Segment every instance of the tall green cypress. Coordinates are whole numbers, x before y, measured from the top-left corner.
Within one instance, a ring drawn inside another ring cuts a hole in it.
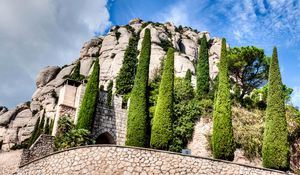
[[[151,136],[151,147],[159,149],[168,149],[173,135],[172,130],[173,111],[174,91],[174,48],[169,48],[168,50],[162,77],[159,89],[159,93],[156,107],[152,125]]]
[[[134,82],[136,70],[137,59],[138,53],[137,46],[138,42],[138,38],[134,32],[133,31],[132,36],[129,40],[129,42],[124,54],[124,57],[122,66],[120,70],[116,79],[116,93],[119,94],[127,94],[130,92],[131,92]]]
[[[149,137],[147,134],[149,125],[148,120],[148,98],[147,94],[148,82],[149,67],[151,51],[151,40],[150,29],[145,29],[144,39],[143,39],[140,57],[135,78],[134,85],[131,93],[130,104],[128,112],[127,130],[126,141],[126,145],[144,147],[148,146],[149,141]]]
[[[78,116],[78,121],[76,127],[79,129],[86,129],[90,131],[92,130],[92,127],[94,115],[95,110],[98,97],[98,93],[99,89],[98,90],[99,82],[99,73],[100,69],[98,57],[94,63],[94,67],[87,84],[85,92],[81,103],[80,110]]]
[[[49,116],[46,120],[45,130],[44,133],[46,134],[50,134],[50,119]]]
[[[40,136],[40,135],[44,133],[45,129],[45,110],[44,110],[42,118],[38,129],[38,134],[36,138]]]
[[[274,47],[269,72],[269,78],[268,93],[266,114],[265,123],[263,145],[262,153],[263,163],[263,167],[278,169],[283,170],[287,170],[289,167],[289,147],[288,138],[287,123],[285,113],[285,100],[283,90],[283,86],[281,78],[280,70],[278,62],[277,49],[278,48]]]
[[[219,66],[219,82],[217,95],[214,106],[213,117],[213,132],[212,137],[213,157],[219,159],[230,160],[230,161],[234,159],[235,144],[234,141],[233,132],[231,111],[230,88],[228,72],[228,65],[226,55],[226,41],[223,37],[222,41],[222,45],[221,56]]]
[[[108,106],[112,106],[112,97],[113,93],[112,95],[113,86],[113,82],[114,81],[110,80],[107,88],[107,104]]]
[[[32,133],[31,134],[31,135],[28,146],[29,147],[33,144],[35,140],[38,133],[39,126],[40,122],[40,117],[39,117],[36,122]]]
[[[205,34],[201,39],[201,43],[199,51],[199,57],[197,65],[197,86],[196,93],[197,91],[197,96],[201,98],[207,95],[209,91],[209,83],[210,79],[209,74],[209,64],[208,45],[207,40]]]

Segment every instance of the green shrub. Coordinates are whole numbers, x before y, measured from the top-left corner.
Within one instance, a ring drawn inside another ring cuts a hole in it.
[[[113,96],[112,92],[113,86],[113,82],[114,81],[110,80],[107,88],[107,104],[108,106],[112,106],[112,94]]]
[[[116,79],[116,94],[119,94],[124,95],[130,93],[132,89],[134,82],[135,77],[137,60],[138,52],[137,48],[138,40],[138,36],[134,33],[132,33],[132,37],[129,40],[129,42],[124,54],[124,57],[122,66],[120,70]]]
[[[77,128],[80,129],[86,129],[90,131],[91,131],[93,122],[94,114],[98,97],[99,75],[100,67],[99,65],[99,61],[97,58],[96,61],[95,60],[93,71],[91,75],[87,84],[85,92],[81,103],[80,110],[78,116]]]
[[[228,73],[228,65],[226,55],[226,41],[223,37],[222,42],[221,57],[219,67],[219,85],[214,107],[213,116],[213,132],[212,136],[213,156],[214,158],[228,160],[234,160],[234,155],[235,147],[233,133],[232,123],[231,108],[230,91],[230,87]]]
[[[131,93],[130,104],[128,112],[127,130],[126,139],[126,145],[134,146],[145,147],[149,144],[149,136],[147,135],[149,126],[148,111],[148,97],[147,93],[149,68],[151,49],[151,40],[150,29],[145,29],[145,33],[144,38],[142,44],[141,52],[138,65],[133,88]]]
[[[161,42],[160,43],[156,42],[154,43],[156,44],[162,48],[163,48],[163,49],[166,53],[168,50],[168,48],[173,47],[173,46],[172,42],[167,39],[160,39]]]
[[[199,51],[199,57],[197,65],[197,89],[196,87],[197,96],[201,98],[206,97],[209,91],[209,84],[210,80],[209,73],[209,62],[208,57],[209,59],[208,50],[208,45],[207,40],[205,34],[201,39],[201,45]]]
[[[162,77],[159,89],[159,93],[155,113],[152,124],[151,135],[151,147],[159,149],[168,149],[170,143],[172,139],[173,131],[172,132],[173,114],[174,91],[174,48],[169,48],[166,59]]]
[[[80,60],[78,60],[74,68],[73,67],[73,71],[71,75],[67,75],[63,77],[66,78],[77,81],[81,81],[85,79],[85,76],[81,75],[80,73],[80,69],[81,63],[80,65]]]
[[[49,134],[52,134],[54,124],[54,120],[52,119],[50,119],[50,129]]]
[[[58,128],[56,136],[54,140],[55,151],[56,150],[60,150],[69,148],[73,147],[82,146],[90,144],[92,144],[95,142],[90,136],[90,131],[89,131],[85,129],[76,129],[75,126],[69,116],[61,116],[58,123]]]
[[[265,125],[264,135],[262,156],[263,160],[263,166],[268,168],[272,168],[276,169],[285,170],[289,169],[289,147],[288,138],[287,123],[285,113],[285,101],[284,97],[283,88],[277,54],[277,49],[276,46],[273,50],[273,53],[270,65],[269,74],[269,80],[267,106],[266,112]]]

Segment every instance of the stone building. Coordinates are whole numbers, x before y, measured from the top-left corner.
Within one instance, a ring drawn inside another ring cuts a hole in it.
[[[123,96],[113,95],[112,100],[112,104],[107,104],[107,93],[104,91],[100,91],[99,96],[96,107],[92,132],[93,137],[96,141],[97,144],[112,144],[125,145],[125,141],[127,121],[127,109],[122,107]],[[67,79],[64,84],[59,93],[58,106],[56,112],[53,130],[52,135],[55,136],[58,128],[58,122],[60,117],[69,115],[76,125],[77,119],[81,101],[83,97],[85,90],[85,83]]]

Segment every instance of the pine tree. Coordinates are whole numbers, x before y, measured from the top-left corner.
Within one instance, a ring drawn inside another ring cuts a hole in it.
[[[197,96],[201,98],[202,98],[208,94],[209,90],[209,83],[210,79],[209,74],[209,64],[208,45],[207,40],[205,34],[201,39],[201,43],[199,51],[199,57],[197,65],[197,90],[196,88]]]
[[[127,130],[126,141],[126,145],[144,147],[148,145],[149,136],[147,134],[149,125],[148,120],[148,98],[147,94],[148,82],[149,67],[151,50],[151,40],[150,29],[145,29],[144,38],[142,44],[141,52],[138,65],[133,88],[131,93],[130,104],[128,112]]]
[[[188,69],[185,76],[185,80],[189,81],[190,82],[191,82],[192,74],[192,73],[190,69]]]
[[[31,135],[28,146],[29,147],[33,144],[38,133],[39,126],[40,122],[40,117],[39,117],[36,122],[32,133],[31,134]]]
[[[107,105],[110,106],[112,105],[112,96],[113,82],[114,81],[110,80],[107,88]]]
[[[213,119],[213,126],[212,143],[213,157],[219,159],[230,160],[230,161],[234,159],[235,144],[234,142],[231,111],[230,88],[228,72],[228,65],[226,55],[226,41],[223,37],[222,44],[221,57],[219,65],[219,81],[218,90],[214,106]]]
[[[98,57],[94,63],[94,67],[91,75],[87,84],[86,88],[81,104],[80,110],[78,116],[78,121],[76,127],[79,129],[86,129],[90,131],[91,131],[93,122],[94,114],[98,97],[98,93],[99,89],[98,90],[99,82],[99,73],[100,69]]]
[[[268,168],[272,168],[276,169],[285,170],[289,169],[289,147],[288,138],[287,123],[285,113],[285,100],[283,92],[283,86],[281,78],[280,70],[278,62],[277,49],[278,48],[274,47],[269,72],[269,79],[268,92],[267,105],[264,134],[262,154],[263,162],[263,166]]]
[[[169,48],[166,59],[162,77],[159,89],[159,92],[157,104],[154,115],[151,133],[151,147],[159,149],[168,149],[173,135],[172,130],[173,111],[174,93],[174,52],[173,48]]]
[[[122,66],[118,75],[116,79],[116,93],[122,95],[127,94],[130,92],[131,92],[134,82],[136,70],[137,59],[138,53],[137,46],[138,42],[138,38],[134,32],[133,31],[132,36],[129,40],[129,42],[124,54],[124,57]]]

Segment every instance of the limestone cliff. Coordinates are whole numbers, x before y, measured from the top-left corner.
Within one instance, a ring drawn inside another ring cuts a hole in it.
[[[221,38],[212,38],[208,32],[199,32],[188,27],[178,28],[171,23],[162,24],[145,22],[139,19],[132,19],[127,26],[115,26],[104,36],[95,37],[84,44],[80,52],[79,58],[75,59],[73,63],[60,67],[47,67],[40,71],[36,79],[36,89],[30,102],[18,106],[14,109],[9,110],[4,107],[0,107],[0,141],[3,140],[2,150],[9,150],[15,144],[19,144],[26,139],[29,138],[36,120],[45,111],[46,117],[54,118],[57,108],[59,94],[65,80],[65,76],[71,74],[77,60],[81,62],[80,74],[87,76],[91,73],[93,61],[98,57],[100,62],[100,84],[106,88],[110,79],[114,81],[122,65],[124,53],[130,39],[134,28],[134,32],[139,33],[138,50],[140,50],[145,28],[151,29],[151,56],[149,76],[150,80],[159,67],[166,54],[162,45],[162,41],[167,41],[171,43],[176,50],[175,55],[175,74],[179,77],[183,77],[189,68],[193,73],[193,84],[195,84],[195,67],[198,56],[199,45],[198,40],[205,34],[210,44],[209,55],[210,75],[213,79],[218,71],[216,64],[219,60],[221,45]]]

